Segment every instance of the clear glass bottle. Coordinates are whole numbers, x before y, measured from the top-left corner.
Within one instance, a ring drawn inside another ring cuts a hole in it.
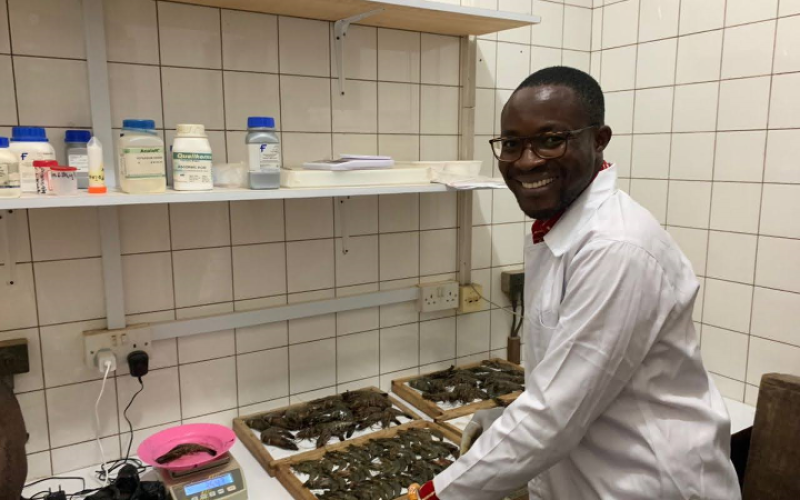
[[[89,164],[88,159],[87,144],[91,137],[91,132],[88,130],[67,130],[65,133],[65,145],[67,161],[67,165],[73,167],[77,168],[78,189],[87,189],[89,185],[88,166]]]
[[[276,189],[280,187],[280,176],[281,160],[280,141],[275,130],[275,122],[273,117],[248,117],[248,133],[245,140],[248,150],[248,163],[250,175],[250,189]]]

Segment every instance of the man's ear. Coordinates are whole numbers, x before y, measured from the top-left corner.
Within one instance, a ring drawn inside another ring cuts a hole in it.
[[[595,151],[600,154],[606,148],[612,137],[613,133],[610,127],[605,124],[597,129],[594,136],[595,146]]]

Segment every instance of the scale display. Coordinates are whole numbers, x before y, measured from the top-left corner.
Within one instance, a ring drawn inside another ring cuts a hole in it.
[[[203,492],[204,491],[229,485],[234,482],[232,475],[229,473],[223,476],[189,485],[184,488],[184,493],[188,496]]]
[[[171,500],[248,500],[248,495],[246,482],[240,466],[232,456],[227,453],[215,460],[205,464],[200,468],[192,470],[178,471],[158,470],[160,478],[169,491]]]

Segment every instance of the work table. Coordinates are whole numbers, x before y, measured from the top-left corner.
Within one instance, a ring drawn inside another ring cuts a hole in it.
[[[248,486],[249,500],[293,500],[292,496],[282,486],[277,479],[269,477],[262,467],[245,447],[237,440],[231,451],[243,470]],[[731,418],[731,432],[734,433],[751,426],[754,420],[755,408],[737,401],[724,399]],[[97,465],[70,473],[61,474],[64,476],[79,476],[87,479],[87,488],[99,487],[100,483],[95,478],[94,472],[97,468]],[[28,496],[47,487],[47,484],[39,484],[24,492],[24,496]],[[151,470],[143,475],[142,480],[153,480],[157,477],[155,471]],[[55,480],[50,487],[56,488]]]

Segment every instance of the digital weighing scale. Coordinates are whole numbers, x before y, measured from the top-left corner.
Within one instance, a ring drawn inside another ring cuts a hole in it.
[[[247,500],[248,496],[245,478],[238,463],[229,452],[220,457],[190,470],[174,470],[158,469],[159,476],[173,500]]]

